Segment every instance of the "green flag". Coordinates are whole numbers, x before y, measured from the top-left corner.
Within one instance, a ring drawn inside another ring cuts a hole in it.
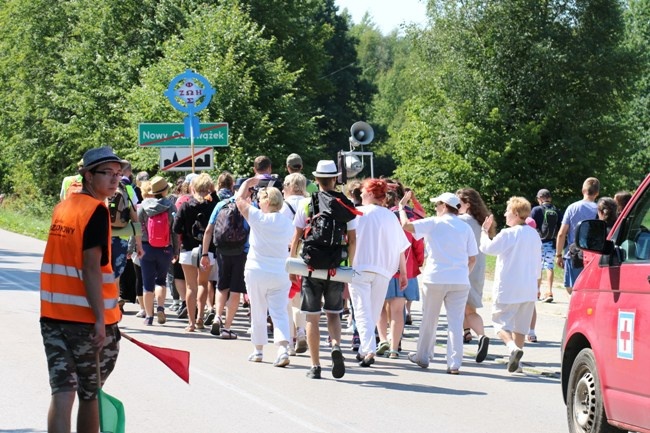
[[[125,433],[125,416],[124,407],[121,401],[104,392],[102,389],[99,389],[98,394],[99,413],[100,421],[100,431],[103,433]]]

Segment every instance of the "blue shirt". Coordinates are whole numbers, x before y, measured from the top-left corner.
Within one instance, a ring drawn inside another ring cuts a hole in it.
[[[562,219],[562,224],[569,224],[569,230],[567,236],[568,246],[575,241],[575,227],[582,221],[590,219],[597,219],[597,203],[588,201],[584,199],[573,203],[567,208]]]

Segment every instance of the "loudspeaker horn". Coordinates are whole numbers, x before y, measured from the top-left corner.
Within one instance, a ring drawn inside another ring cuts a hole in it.
[[[359,145],[366,145],[371,143],[374,138],[374,131],[372,127],[367,123],[362,121],[358,121],[353,124],[350,130],[350,143],[353,148]]]

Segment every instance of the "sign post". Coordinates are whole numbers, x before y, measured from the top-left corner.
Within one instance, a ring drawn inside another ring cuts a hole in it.
[[[190,147],[192,141],[184,133],[184,124],[180,123],[140,123],[138,126],[138,145],[141,147]],[[227,147],[229,140],[229,123],[221,122],[219,123],[200,123],[198,136],[194,141],[195,146]]]
[[[196,113],[206,108],[215,92],[206,78],[188,69],[184,73],[180,74],[173,78],[164,94],[169,100],[173,107],[179,111],[187,113],[184,119],[184,135],[190,138],[191,155],[192,165],[192,172],[195,173],[194,150],[194,140],[198,137],[200,129],[199,120]]]

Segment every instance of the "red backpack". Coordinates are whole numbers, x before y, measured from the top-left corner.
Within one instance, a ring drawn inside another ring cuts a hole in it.
[[[148,241],[151,246],[156,247],[166,247],[170,245],[170,230],[168,212],[164,211],[148,218],[147,225]]]

